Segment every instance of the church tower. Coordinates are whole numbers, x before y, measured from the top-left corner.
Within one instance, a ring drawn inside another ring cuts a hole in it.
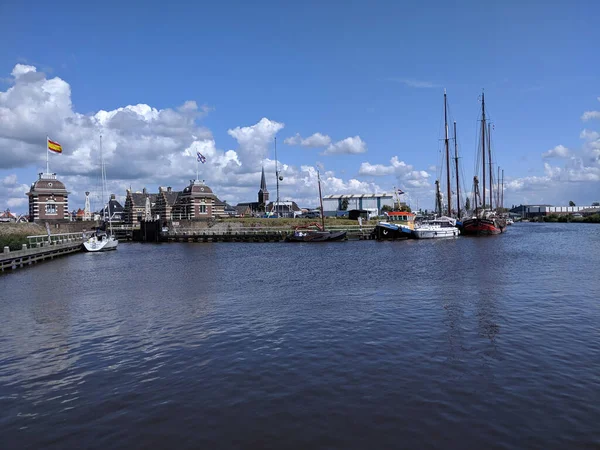
[[[267,189],[265,176],[264,167],[263,165],[262,171],[260,189],[258,193],[258,203],[261,204],[267,204],[269,199],[269,193]]]

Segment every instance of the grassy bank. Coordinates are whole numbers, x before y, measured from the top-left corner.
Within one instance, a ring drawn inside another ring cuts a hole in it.
[[[27,236],[34,235],[39,235],[46,234],[46,231],[44,227],[33,223],[0,223],[0,251],[3,251],[4,247],[7,246],[12,250],[19,250],[22,248],[22,244],[28,243]]]

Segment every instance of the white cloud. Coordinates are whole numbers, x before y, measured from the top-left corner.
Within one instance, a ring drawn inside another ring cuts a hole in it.
[[[266,158],[273,144],[275,135],[286,126],[282,123],[272,121],[266,118],[262,118],[259,122],[252,126],[238,127],[228,130],[228,134],[237,140],[240,148],[239,154],[242,164],[249,164],[258,167],[262,159]]]
[[[581,117],[581,118],[583,121],[587,121],[593,119],[600,119],[600,111],[585,111]]]
[[[570,152],[568,148],[562,145],[557,145],[557,146],[543,153],[542,156],[544,158],[566,158],[570,156]]]
[[[27,205],[28,200],[25,194],[29,190],[29,186],[25,184],[20,184],[16,174],[10,174],[0,179],[0,212],[9,209],[17,208],[18,209],[24,210],[23,207]]]
[[[585,140],[590,141],[598,140],[600,137],[600,133],[596,132],[597,131],[592,131],[585,129],[583,130],[582,130],[580,134],[580,138]]]
[[[368,150],[366,144],[358,135],[353,137],[349,137],[334,143],[330,144],[327,148],[324,153],[325,155],[340,154],[359,154],[364,153]]]
[[[400,83],[413,88],[439,88],[440,85],[433,83],[429,81],[404,78],[391,77],[387,80]]]
[[[285,144],[290,145],[300,146],[312,148],[326,147],[331,143],[331,139],[328,135],[324,135],[317,132],[307,138],[302,138],[298,132],[295,136],[286,138],[284,141]]]

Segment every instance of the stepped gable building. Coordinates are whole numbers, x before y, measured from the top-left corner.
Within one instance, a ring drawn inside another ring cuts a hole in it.
[[[179,191],[173,191],[170,186],[165,188],[163,187],[159,187],[159,192],[158,192],[154,209],[154,214],[159,216],[162,223],[164,224],[171,220],[172,214],[172,210],[176,203],[178,198],[182,193]]]
[[[179,194],[172,208],[171,213],[172,220],[187,220],[215,218],[224,215],[224,203],[220,201],[210,188],[203,181],[197,180],[190,180],[190,184]]]
[[[148,198],[150,202],[151,208],[156,204],[158,194],[154,194],[148,193],[145,187],[142,192],[132,192],[129,188],[127,191],[126,199],[123,211],[123,222],[129,225],[136,225],[144,219],[146,214],[146,199]]]
[[[29,222],[48,221],[70,221],[70,214],[68,208],[68,192],[64,184],[56,178],[56,173],[39,173],[39,179],[32,184],[28,193],[26,194],[29,198]]]

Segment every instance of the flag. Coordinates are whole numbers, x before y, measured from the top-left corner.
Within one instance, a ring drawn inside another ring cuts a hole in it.
[[[56,153],[62,153],[62,146],[58,143],[49,139],[47,139],[47,146],[48,150],[49,150]]]
[[[206,157],[205,157],[199,152],[197,152],[197,161],[202,162],[204,164],[206,161]]]
[[[400,195],[406,193],[400,189],[397,189],[397,193]]]

